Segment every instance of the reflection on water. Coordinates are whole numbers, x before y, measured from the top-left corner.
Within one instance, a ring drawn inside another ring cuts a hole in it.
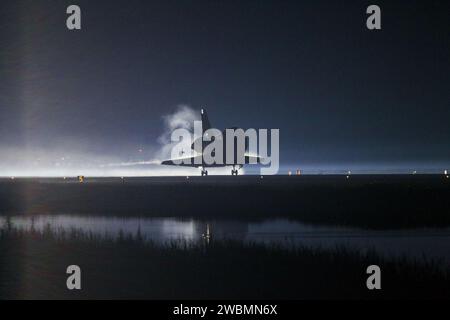
[[[310,225],[282,219],[267,220],[260,222],[252,222],[237,220],[221,220],[213,221],[183,220],[172,218],[132,218],[72,216],[66,215],[47,215],[35,217],[17,216],[8,218],[0,217],[0,227],[10,223],[17,229],[42,231],[48,227],[57,232],[63,230],[69,232],[74,229],[101,236],[116,238],[121,234],[126,235],[140,236],[147,241],[153,241],[157,243],[166,243],[173,240],[201,241],[205,239],[217,241],[225,239],[230,239],[284,246],[289,246],[301,245],[314,248],[333,248],[337,246],[343,246],[362,251],[374,249],[380,254],[388,257],[393,256],[404,256],[421,259],[424,257],[442,260],[450,264],[450,228],[440,229],[429,229],[374,231],[344,227],[329,227]]]

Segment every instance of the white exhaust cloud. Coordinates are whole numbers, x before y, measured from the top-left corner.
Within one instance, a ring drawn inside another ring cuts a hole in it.
[[[199,112],[193,109],[187,105],[179,105],[176,111],[172,114],[167,115],[163,116],[163,120],[165,126],[163,134],[158,138],[158,143],[160,144],[160,148],[156,155],[155,160],[160,162],[171,157],[171,151],[174,145],[180,143],[171,141],[171,135],[174,130],[182,128],[188,130],[192,135],[193,140],[199,137],[194,136],[194,129],[193,127],[194,121],[199,121],[200,117]],[[190,150],[190,146],[188,142],[184,148],[186,150]],[[186,154],[187,157],[191,154]]]

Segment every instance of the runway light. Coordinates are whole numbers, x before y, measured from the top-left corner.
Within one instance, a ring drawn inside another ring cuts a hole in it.
[[[15,177],[13,176],[12,175],[11,180],[15,180]]]
[[[186,179],[189,179],[189,176],[186,176]]]
[[[263,179],[265,177],[262,176],[259,178]]]
[[[291,176],[292,174],[292,172],[290,171],[288,171],[288,175]]]
[[[444,170],[444,175],[448,175],[448,170]]]
[[[301,175],[301,170],[299,169],[296,170],[296,175],[299,175],[297,176]]]
[[[417,171],[415,169],[412,174],[415,175],[417,174]]]

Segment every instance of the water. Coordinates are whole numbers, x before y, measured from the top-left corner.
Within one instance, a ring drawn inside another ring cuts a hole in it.
[[[228,239],[289,247],[302,245],[313,248],[334,248],[338,245],[363,252],[373,249],[379,254],[388,258],[404,256],[408,258],[421,260],[425,258],[441,260],[450,266],[450,228],[434,229],[396,230],[377,231],[346,227],[310,225],[283,219],[272,219],[256,222],[241,220],[218,220],[214,221],[184,220],[173,218],[138,218],[94,217],[63,215],[43,215],[34,217],[24,216],[18,216],[10,217],[9,223],[18,229],[29,230],[33,228],[39,232],[49,227],[54,231],[59,232],[63,230],[69,232],[74,229],[89,232],[100,237],[117,238],[120,234],[136,236],[139,232],[145,241],[151,241],[162,244],[175,240],[184,240],[192,242],[204,241],[206,234],[210,236],[211,241],[217,241]],[[0,217],[0,226],[5,226],[7,222],[7,217]]]

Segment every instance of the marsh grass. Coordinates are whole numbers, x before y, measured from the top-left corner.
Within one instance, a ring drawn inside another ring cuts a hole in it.
[[[179,299],[326,299],[450,298],[450,275],[448,269],[442,262],[434,260],[412,260],[405,257],[396,259],[385,259],[372,250],[361,253],[342,247],[331,249],[313,249],[306,247],[283,247],[276,245],[266,246],[259,244],[228,240],[210,242],[170,241],[162,245],[148,240],[138,234],[100,235],[75,229],[67,231],[61,229],[53,230],[49,225],[41,231],[19,229],[12,226],[4,226],[0,231],[0,298],[75,299],[102,298]],[[74,293],[66,289],[66,267],[77,263],[82,269],[83,289]],[[369,291],[366,287],[366,267],[372,264],[378,264],[382,270],[382,291]]]

